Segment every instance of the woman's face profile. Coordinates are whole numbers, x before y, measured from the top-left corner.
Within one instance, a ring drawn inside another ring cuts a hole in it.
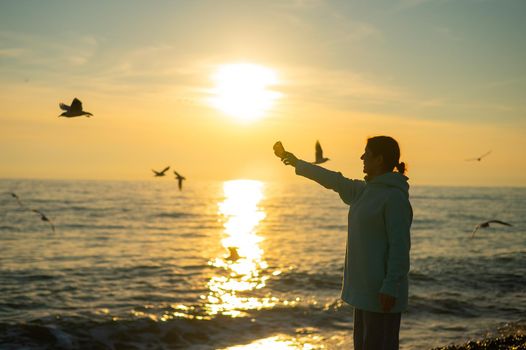
[[[380,156],[374,156],[372,152],[369,148],[366,147],[360,159],[364,160],[363,161],[363,172],[369,175],[378,172],[381,168],[382,163],[384,159]]]

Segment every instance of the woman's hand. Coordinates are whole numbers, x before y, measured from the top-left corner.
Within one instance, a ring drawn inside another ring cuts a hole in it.
[[[273,147],[274,153],[276,156],[280,158],[285,165],[291,165],[295,167],[298,159],[292,153],[285,151],[284,147],[280,141],[277,141],[274,145]]]
[[[393,308],[394,304],[395,306],[396,298],[392,296],[387,294],[379,293],[379,299],[382,309],[383,312],[386,313],[390,311]]]
[[[286,165],[291,165],[294,167],[295,167],[298,160],[298,158],[293,154],[289,152],[285,151],[282,158],[282,162]]]

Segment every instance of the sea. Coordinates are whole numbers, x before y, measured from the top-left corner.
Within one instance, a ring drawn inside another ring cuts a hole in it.
[[[186,181],[181,191],[172,178],[153,178],[147,181],[101,181],[0,179],[0,349],[352,349],[353,309],[340,300],[347,230],[347,207],[337,194],[303,178],[291,183],[266,182],[250,179],[198,182]],[[402,315],[400,349],[426,349],[464,342],[524,326],[526,322],[526,188],[498,188],[413,186],[409,191],[413,209],[409,309]],[[509,222],[512,226],[493,224],[472,234],[476,224],[491,219]]]

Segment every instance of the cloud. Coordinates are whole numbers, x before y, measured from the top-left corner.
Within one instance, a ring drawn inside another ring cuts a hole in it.
[[[433,2],[446,2],[451,0],[399,0],[398,6],[400,9],[405,8],[412,8],[424,5]]]
[[[400,0],[400,5],[403,7],[415,7],[431,1],[434,1],[432,0]]]
[[[350,20],[349,18],[337,13],[332,15],[331,26],[328,32],[329,39],[325,42],[325,46],[337,46],[348,45],[352,43],[356,43],[371,39],[372,38],[381,38],[382,34],[381,30],[372,24],[367,22]]]
[[[376,81],[371,77],[367,77],[359,73],[348,70],[320,69],[307,67],[301,68],[292,67],[283,69],[289,72],[283,87],[283,92],[293,100],[300,101],[308,101],[324,103],[348,103],[348,99],[359,99],[364,102],[379,103],[397,101],[406,95],[405,91],[399,87],[394,86],[390,86],[384,83]]]
[[[274,4],[276,5],[285,8],[290,8],[294,9],[301,8],[314,8],[318,7],[327,3],[327,0],[293,0],[291,1],[278,1]]]
[[[157,44],[130,48],[123,47],[108,49],[102,49],[97,54],[96,59],[86,62],[82,62],[83,57],[69,56],[72,65],[77,58],[82,66],[72,67],[68,70],[68,79],[63,79],[63,87],[67,85],[114,96],[135,96],[156,95],[159,99],[169,95],[174,100],[189,102],[200,100],[204,95],[209,83],[208,76],[211,72],[212,66],[208,61],[199,60],[194,56],[187,54],[181,54],[177,47],[164,44]],[[56,72],[54,79],[59,79],[66,74],[62,72]]]
[[[401,8],[410,8],[419,6],[424,5],[430,3],[435,3],[458,2],[458,0],[406,0],[399,0],[398,6]],[[493,1],[497,2],[499,1],[493,0],[468,0],[471,2],[484,2]]]
[[[459,33],[455,32],[449,28],[445,27],[435,27],[434,30],[437,34],[441,35],[441,36],[454,41],[459,41],[463,40],[463,38]]]
[[[92,35],[77,36],[72,34],[66,34],[57,38],[50,38],[35,34],[30,35],[25,33],[0,31],[0,58],[17,58],[4,63],[0,68],[0,72],[5,72],[3,81],[7,81],[7,76],[27,76],[34,77],[42,83],[49,85],[55,85],[59,82],[62,87],[82,86],[82,88],[126,94],[132,91],[138,93],[142,91],[157,91],[170,85],[195,79],[189,77],[192,73],[187,66],[194,67],[192,59],[178,53],[173,46],[160,44],[141,47],[112,46],[103,38],[98,38]]]
[[[358,42],[375,37],[380,37],[382,34],[378,27],[369,22],[361,20],[355,20],[351,18],[337,9],[328,5],[322,6],[325,2],[323,1],[314,1],[317,7],[311,6],[304,6],[304,11],[299,11],[296,9],[280,12],[279,15],[284,16],[286,22],[304,32],[311,32],[319,40],[323,40],[324,45],[339,45]],[[330,25],[321,27],[312,25],[314,23],[320,24],[317,21],[313,22],[310,16],[305,16],[306,12],[312,14],[323,14],[322,18],[326,18]]]
[[[98,42],[96,38],[92,36],[76,36],[69,34],[53,39],[35,34],[30,35],[24,33],[4,31],[0,31],[0,57],[16,57],[17,61],[15,66],[29,65],[46,69],[61,69],[71,65],[76,66],[85,64],[94,56],[98,46]]]
[[[4,57],[5,58],[13,58],[22,56],[25,52],[26,50],[23,48],[4,48],[0,49],[0,58]]]

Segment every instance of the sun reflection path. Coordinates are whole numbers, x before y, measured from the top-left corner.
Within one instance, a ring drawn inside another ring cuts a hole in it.
[[[267,338],[258,340],[246,345],[239,345],[226,348],[220,350],[265,350],[269,349],[278,350],[311,350],[315,348],[313,344],[306,342],[299,341],[295,339],[282,336],[275,336]],[[316,348],[325,348],[320,343]]]
[[[267,308],[274,306],[278,300],[272,297],[261,298],[250,295],[252,291],[263,288],[270,274],[264,274],[267,265],[263,258],[263,251],[259,245],[262,239],[256,231],[259,222],[265,218],[266,214],[258,205],[263,198],[263,183],[251,180],[232,180],[224,183],[223,189],[225,197],[224,201],[219,204],[219,213],[224,223],[224,237],[220,242],[226,250],[230,250],[230,256],[223,256],[212,260],[209,264],[219,269],[217,275],[212,277],[208,283],[209,294],[201,297],[207,301],[207,312],[211,315],[221,314],[236,317],[245,315],[243,310]]]

